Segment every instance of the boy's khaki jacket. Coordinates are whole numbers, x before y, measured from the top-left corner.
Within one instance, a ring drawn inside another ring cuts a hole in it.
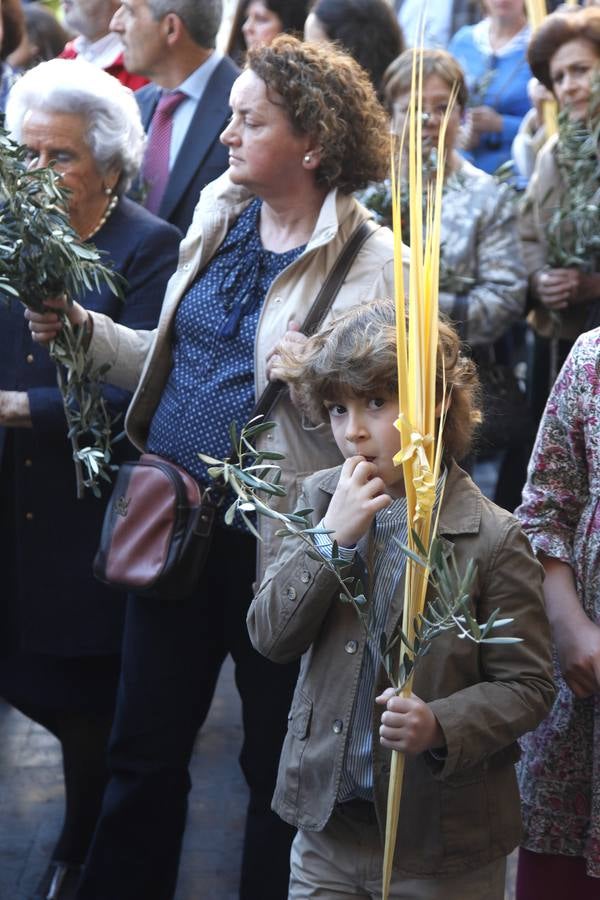
[[[523,637],[523,643],[479,646],[450,632],[434,640],[428,655],[419,662],[413,688],[416,695],[429,703],[444,732],[448,757],[438,762],[428,753],[407,759],[395,863],[406,876],[440,876],[479,867],[510,852],[520,840],[520,806],[514,766],[519,754],[517,738],[537,725],[548,712],[554,697],[549,630],[542,599],[542,570],[515,518],[485,499],[469,477],[455,463],[450,466],[441,508],[439,532],[463,573],[469,557],[477,562],[477,574],[474,601],[477,620],[484,623],[498,606],[503,617],[514,617],[514,623],[496,631],[498,635]],[[301,829],[322,830],[330,818],[337,798],[350,719],[366,640],[352,605],[340,601],[336,580],[322,562],[312,559],[303,545],[288,537],[283,543],[278,560],[270,567],[248,614],[249,633],[256,648],[269,659],[284,663],[302,656],[301,670],[289,717],[289,727],[281,758],[273,808],[285,820]],[[391,753],[380,746],[378,732],[382,708],[373,704],[373,760],[375,805],[383,834]],[[339,466],[306,479],[301,504],[312,509],[315,525],[324,515],[339,478]],[[402,614],[403,584],[393,597],[386,632],[389,636]],[[358,543],[358,553],[364,561],[375,549],[369,536]],[[377,693],[389,686],[380,667]]]
[[[142,451],[145,447],[151,422],[170,374],[172,363],[172,328],[179,303],[199,272],[215,255],[236,219],[255,197],[247,189],[233,185],[226,173],[203,190],[188,232],[181,244],[177,269],[168,284],[158,327],[153,331],[136,331],[120,326],[107,317],[93,313],[93,332],[89,350],[97,364],[108,363],[111,367],[105,378],[113,384],[135,392],[125,420],[128,437]],[[266,385],[266,356],[287,330],[289,321],[303,322],[321,286],[351,234],[370,214],[352,197],[332,189],[325,198],[314,231],[304,252],[274,280],[266,296],[259,318],[255,344],[255,395],[257,400]],[[287,489],[290,502],[295,504],[298,486],[307,473],[338,463],[341,457],[328,426],[307,427],[285,394],[279,400],[270,418],[277,422],[277,428],[260,438],[257,445],[285,454],[282,464],[282,483]],[[333,304],[334,313],[367,300],[393,296],[393,238],[388,228],[381,228],[364,242]],[[264,540],[258,544],[258,583],[267,564],[275,558],[280,541],[274,538],[276,523],[262,519],[258,525]],[[197,451],[211,454],[211,448],[199,446]]]

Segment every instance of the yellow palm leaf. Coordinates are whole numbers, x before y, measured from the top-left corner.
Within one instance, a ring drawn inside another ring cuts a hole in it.
[[[400,160],[403,154],[404,135],[398,154],[392,149],[392,185],[394,250],[396,269],[396,313],[399,414],[396,426],[400,433],[400,451],[393,461],[403,468],[409,530],[409,546],[416,551],[413,530],[426,548],[430,544],[436,487],[442,460],[441,425],[436,426],[436,378],[439,304],[438,297],[441,219],[445,140],[448,112],[440,129],[438,152],[438,176],[434,185],[428,185],[425,221],[423,215],[422,104],[422,56],[415,50],[413,65],[408,126],[408,158],[410,236],[409,296],[407,305],[401,274],[402,240],[400,192]],[[389,786],[383,871],[383,900],[388,899],[401,799],[405,762],[403,754],[393,752]],[[407,558],[406,562],[403,625],[408,640],[412,645],[415,617],[424,610],[428,573]],[[412,678],[401,692],[410,695]],[[400,660],[406,648],[401,645]]]

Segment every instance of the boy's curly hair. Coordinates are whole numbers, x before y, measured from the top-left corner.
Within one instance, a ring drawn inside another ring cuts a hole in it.
[[[350,309],[305,342],[281,353],[281,362],[296,405],[313,422],[330,422],[325,404],[347,396],[398,395],[396,343],[395,306],[391,300],[375,300]],[[442,319],[439,324],[437,380],[436,396],[439,403],[443,398],[443,378],[446,383],[446,394],[450,399],[443,432],[444,451],[446,456],[460,460],[469,453],[475,429],[481,420],[479,405],[479,381],[474,362],[462,353],[460,340],[455,330]]]
[[[312,136],[322,148],[321,162],[317,172],[317,182],[330,188],[336,187],[348,194],[365,187],[371,181],[381,180],[388,174],[390,154],[390,123],[377,97],[367,73],[348,55],[333,45],[325,43],[306,43],[287,35],[280,35],[270,45],[252,49],[248,52],[246,66],[265,82],[268,90],[278,95],[277,102],[285,108],[296,132]]]

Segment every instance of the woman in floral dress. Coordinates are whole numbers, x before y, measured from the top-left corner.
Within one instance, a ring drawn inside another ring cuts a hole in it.
[[[548,719],[522,740],[523,756],[519,771],[525,836],[519,859],[516,900],[562,900],[569,895],[581,900],[600,896],[600,328],[578,338],[551,392],[534,447],[522,504],[516,513],[544,567],[546,608],[553,629],[555,674],[558,695]]]

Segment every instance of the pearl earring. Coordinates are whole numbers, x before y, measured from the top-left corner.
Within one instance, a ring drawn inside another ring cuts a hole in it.
[[[103,191],[106,196],[111,196],[113,192],[112,188],[111,188],[107,186],[105,187],[104,187]]]
[[[312,158],[310,154],[305,154],[303,159],[304,161],[304,163],[310,163]]]

